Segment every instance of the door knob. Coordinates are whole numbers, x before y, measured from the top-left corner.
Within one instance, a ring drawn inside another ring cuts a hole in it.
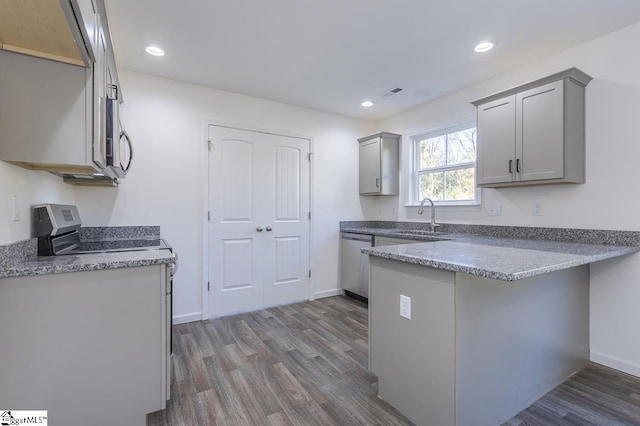
[[[267,232],[271,232],[272,231],[272,227],[268,226],[267,225],[266,230]]]
[[[263,228],[259,226],[256,228],[257,233],[258,232],[262,232],[263,230]]]

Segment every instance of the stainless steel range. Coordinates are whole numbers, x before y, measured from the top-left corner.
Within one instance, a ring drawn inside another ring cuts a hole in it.
[[[76,206],[72,205],[50,204],[42,204],[33,207],[33,232],[38,241],[38,255],[43,256],[128,251],[166,249],[173,250],[163,239],[158,238],[152,239],[133,239],[98,241],[81,241],[80,236],[81,220]]]

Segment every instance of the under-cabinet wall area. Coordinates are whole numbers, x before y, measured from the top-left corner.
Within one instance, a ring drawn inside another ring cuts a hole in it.
[[[75,199],[75,191],[73,186],[64,184],[60,178],[47,172],[37,171],[32,171],[1,161],[0,163],[0,245],[31,238],[31,206],[38,203],[47,202],[63,204],[73,204]],[[16,212],[14,212],[13,204],[17,196]],[[18,213],[18,221],[15,214]]]

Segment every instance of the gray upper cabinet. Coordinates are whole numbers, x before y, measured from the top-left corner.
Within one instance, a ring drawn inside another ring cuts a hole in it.
[[[478,146],[477,169],[477,181],[479,187],[495,187],[566,183],[585,183],[585,101],[584,88],[592,78],[575,68],[566,71],[472,102],[477,108]]]
[[[101,185],[116,185],[118,176],[108,164],[108,141],[106,135],[108,98],[122,100],[121,90],[115,89],[119,84],[105,8],[103,0],[72,0],[50,1],[25,0],[24,2],[3,2],[0,7],[0,91],[3,95],[0,99],[0,159],[28,169],[49,171],[58,174],[70,183]]]
[[[363,138],[359,139],[359,191],[361,195],[397,195],[399,184],[399,145],[400,135],[386,132],[382,132]]]
[[[477,117],[477,128],[482,130],[483,149],[480,149],[480,143],[478,143],[477,162],[477,179],[478,185],[499,183],[513,181],[513,163],[515,156],[515,96],[510,96],[478,106]]]

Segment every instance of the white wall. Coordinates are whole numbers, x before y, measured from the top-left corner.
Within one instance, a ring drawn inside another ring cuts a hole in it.
[[[53,203],[70,204],[74,203],[74,187],[63,183],[62,179],[47,172],[31,171],[0,161],[0,245],[31,238],[31,205],[45,203]],[[13,203],[12,199],[16,194],[19,198],[20,221],[13,222]]]
[[[459,124],[475,118],[475,109],[469,102],[493,93],[575,66],[595,78],[586,88],[587,183],[582,185],[566,185],[483,190],[481,206],[457,208],[439,208],[437,216],[440,222],[628,230],[640,230],[639,166],[640,156],[640,133],[637,128],[640,117],[640,57],[637,53],[637,42],[640,38],[640,23],[553,56],[471,86],[381,122],[378,127],[390,132],[403,133],[404,150],[410,135],[423,130]],[[621,259],[596,263],[591,267],[591,347],[593,360],[640,376],[640,340],[637,335],[640,322],[640,254]],[[415,207],[405,208],[402,196],[370,201],[365,206],[365,216],[370,219],[390,219],[427,220],[417,215]],[[502,217],[489,217],[485,209],[488,203],[501,203]],[[543,216],[531,216],[531,205],[534,200],[543,201]]]
[[[474,118],[475,112],[469,101],[575,65],[595,78],[587,88],[587,184],[487,190],[483,191],[483,206],[438,209],[438,221],[445,222],[635,230],[640,230],[640,201],[638,197],[638,164],[640,145],[636,122],[640,116],[640,62],[635,41],[640,40],[640,23],[572,49],[461,90],[372,126],[366,122],[121,70],[125,101],[122,117],[135,143],[135,163],[129,176],[119,188],[73,188],[49,173],[27,171],[0,161],[0,245],[30,237],[29,205],[43,202],[78,203],[85,225],[161,225],[163,234],[180,252],[180,269],[175,282],[175,314],[189,320],[199,317],[201,306],[203,224],[202,215],[204,121],[213,120],[310,135],[315,143],[314,174],[313,264],[315,292],[329,295],[338,285],[338,221],[346,219],[373,219],[426,220],[403,206],[402,197],[357,197],[357,138],[381,130],[410,135],[419,131],[457,124]],[[595,264],[591,267],[591,337],[592,359],[640,376],[640,340],[636,334],[640,318],[640,254]],[[23,221],[11,222],[11,195],[21,196]],[[488,217],[484,208],[489,203],[502,203],[502,217]],[[531,201],[543,200],[543,216],[531,216]]]
[[[313,172],[312,266],[314,291],[318,296],[335,294],[338,286],[338,270],[339,220],[362,219],[358,195],[358,138],[367,135],[372,129],[371,123],[311,110],[122,70],[120,76],[125,100],[122,111],[123,122],[135,145],[134,164],[125,181],[117,188],[77,188],[76,201],[86,225],[160,225],[162,234],[179,253],[179,268],[174,285],[174,315],[181,321],[200,319],[202,300],[202,248],[206,232],[203,219],[203,193],[206,189],[205,135],[205,121],[230,123],[312,137],[314,149],[312,168]]]

